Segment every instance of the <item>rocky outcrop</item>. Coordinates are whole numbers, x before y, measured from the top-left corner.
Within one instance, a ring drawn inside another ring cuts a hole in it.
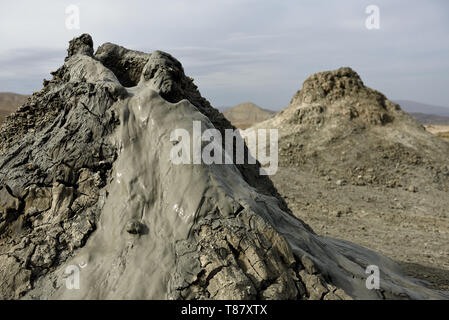
[[[0,298],[51,299],[289,299],[410,298],[444,298],[444,293],[433,291],[414,279],[403,277],[398,267],[389,259],[353,244],[316,235],[303,221],[293,217],[268,178],[258,175],[259,165],[175,165],[169,161],[172,145],[169,134],[178,127],[192,132],[192,121],[199,121],[203,128],[216,128],[222,132],[232,125],[202,97],[191,79],[185,76],[181,64],[169,54],[158,51],[148,54],[133,51],[111,44],[104,44],[93,56],[91,36],[84,35],[71,41],[67,58],[43,89],[32,96],[0,129],[1,146],[0,167],[0,278],[5,279],[0,285]],[[377,264],[383,273],[380,290],[367,290],[365,267]],[[80,287],[74,289],[66,285],[67,271],[75,268],[80,271]]]
[[[311,76],[304,82],[303,88],[294,95],[291,101],[291,105],[297,106],[312,105],[316,104],[314,109],[321,113],[327,111],[332,117],[341,116],[345,117],[350,120],[357,119],[367,125],[384,125],[394,120],[394,111],[399,109],[399,106],[391,102],[381,93],[365,86],[357,73],[350,68],[340,68],[340,69],[332,71],[318,73]],[[290,121],[297,121],[301,122],[302,118],[307,118],[306,113],[299,112],[297,117],[291,118]],[[318,124],[319,118],[315,118]]]

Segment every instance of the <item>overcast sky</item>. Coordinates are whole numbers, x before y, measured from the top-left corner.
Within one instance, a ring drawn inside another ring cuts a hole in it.
[[[276,110],[284,108],[308,76],[316,72],[350,66],[359,73],[366,85],[382,92],[390,99],[405,99],[449,107],[449,0],[412,1],[382,0],[375,1],[353,0],[285,0],[279,1],[249,0],[174,0],[144,1],[83,0],[75,1],[48,0],[32,1],[2,1],[0,5],[0,91],[30,93],[41,88],[43,78],[51,78],[49,73],[62,64],[69,39],[82,33],[91,33],[96,48],[104,42],[113,42],[129,48],[149,52],[157,49],[169,52],[182,62],[187,75],[194,78],[202,94],[216,107],[233,105],[247,101],[252,101],[263,107]],[[67,29],[65,9],[72,4],[78,5],[80,12],[80,29]],[[380,11],[380,29],[367,30],[365,22],[369,15],[365,11],[368,5],[377,5]]]

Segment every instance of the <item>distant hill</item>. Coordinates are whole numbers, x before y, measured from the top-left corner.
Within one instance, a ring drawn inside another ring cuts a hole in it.
[[[449,107],[438,106],[427,104],[406,100],[395,100],[394,102],[398,103],[401,107],[401,109],[409,113],[419,113],[424,114],[441,116],[445,117],[449,117]]]
[[[256,123],[264,121],[272,117],[276,112],[274,111],[264,109],[255,104],[251,102],[246,102],[233,107],[227,109],[223,111],[223,115],[235,126],[241,129],[245,129],[251,126]]]
[[[434,115],[435,114],[415,113],[410,113],[411,116],[422,125],[444,125],[449,126],[449,117]]]
[[[24,103],[29,96],[28,95],[24,95],[6,92],[0,92],[0,123],[2,123],[6,117],[8,115],[16,110],[20,105]]]

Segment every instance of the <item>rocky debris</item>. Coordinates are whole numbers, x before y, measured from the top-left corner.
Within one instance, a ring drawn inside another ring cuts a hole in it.
[[[137,235],[142,233],[144,228],[143,229],[143,225],[138,221],[133,219],[129,221],[128,221],[126,225],[126,232]]]
[[[318,125],[323,124],[325,118],[324,113],[328,112],[339,115],[349,120],[358,119],[367,124],[376,125],[384,125],[394,120],[394,117],[391,111],[398,109],[398,105],[388,101],[384,95],[379,92],[366,87],[364,85],[358,74],[350,68],[339,68],[341,69],[325,72],[320,72],[309,77],[303,84],[303,88],[294,95],[291,101],[291,105],[310,105],[310,108],[297,109],[295,118],[289,120],[293,122],[307,122]],[[329,108],[334,103],[335,107]]]
[[[172,144],[168,137],[175,128],[192,129],[192,121],[200,121],[204,128],[216,128],[222,132],[232,125],[202,97],[191,79],[185,76],[181,64],[169,54],[158,51],[148,54],[134,52],[112,44],[103,45],[93,57],[91,36],[84,35],[71,41],[67,58],[43,89],[35,94],[1,127],[0,182],[1,225],[0,252],[0,297],[7,299],[152,299],[331,299],[403,297],[414,298],[443,298],[444,294],[430,289],[411,278],[403,277],[397,266],[387,258],[351,243],[318,236],[302,221],[294,217],[267,177],[258,175],[259,165],[175,165],[168,161]],[[63,281],[66,268],[77,264],[87,267],[81,274],[83,284],[79,290],[68,290]],[[380,291],[369,291],[365,285],[365,267],[372,264],[379,265],[384,276]],[[145,226],[151,226],[151,232],[145,232]],[[130,231],[140,237],[129,237]]]
[[[130,87],[137,85],[140,79],[144,67],[152,55],[136,51],[129,50],[123,47],[110,43],[105,43],[98,48],[94,56],[101,61],[103,65],[112,71],[123,86]]]
[[[282,237],[259,217],[248,210],[243,210],[238,216],[229,221],[216,220],[211,224],[207,223],[198,225],[198,233],[195,232],[200,249],[199,262],[195,267],[191,281],[176,284],[177,292],[172,298],[195,299],[285,299],[311,299],[315,300],[326,299],[352,299],[349,295],[333,286],[326,281],[313,261],[306,255],[299,257],[295,256],[286,240]],[[181,261],[176,268],[186,268]],[[187,249],[182,243],[180,253]],[[190,256],[197,253],[190,252]]]
[[[20,205],[20,201],[16,198],[8,191],[7,187],[3,186],[0,190],[0,231],[3,231],[8,223],[16,218],[16,214],[19,209]]]
[[[93,56],[94,51],[93,48],[93,41],[90,35],[86,34],[84,34],[79,37],[75,38],[69,42],[68,55],[66,59],[67,60],[71,57],[76,54],[81,54],[89,56]]]

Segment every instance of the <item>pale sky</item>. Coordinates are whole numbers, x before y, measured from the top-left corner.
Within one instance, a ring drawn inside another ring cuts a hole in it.
[[[216,107],[231,106],[249,100],[265,108],[279,110],[287,106],[291,98],[310,74],[349,65],[359,73],[366,85],[382,92],[390,99],[407,99],[435,105],[449,106],[449,0],[414,1],[382,0],[284,0],[280,1],[250,0],[174,0],[146,1],[82,0],[76,1],[54,0],[26,1],[22,0],[6,1],[0,2],[0,92],[30,93],[41,88],[43,78],[51,79],[49,72],[57,69],[63,62],[69,40],[83,33],[91,33],[96,48],[104,42],[113,42],[131,49],[149,52],[159,49],[170,53],[182,62],[187,75],[193,77],[202,94]],[[72,4],[77,5],[80,11],[80,29],[71,30],[66,28],[66,7]],[[368,15],[365,11],[368,5],[377,5],[380,11],[380,29],[368,30],[365,25]]]

